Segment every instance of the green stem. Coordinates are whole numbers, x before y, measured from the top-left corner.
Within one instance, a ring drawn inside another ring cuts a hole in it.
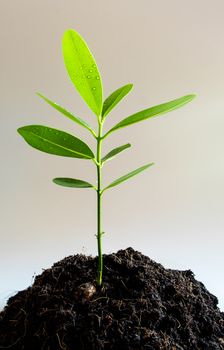
[[[96,157],[97,163],[97,234],[98,256],[98,270],[97,283],[100,287],[102,284],[103,265],[102,246],[102,234],[103,236],[102,227],[102,197],[101,184],[102,176],[101,171],[102,167],[101,156],[102,132],[103,122],[99,119],[99,125],[97,141],[97,159]]]

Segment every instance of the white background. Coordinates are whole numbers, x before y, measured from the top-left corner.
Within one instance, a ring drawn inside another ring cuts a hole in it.
[[[1,122],[0,155],[1,168],[0,225],[1,242],[0,247],[0,297],[2,305],[9,295],[32,284],[33,276],[65,256],[77,253],[96,255],[96,200],[94,191],[62,188],[52,183],[52,178],[60,176],[80,178],[94,183],[96,174],[93,164],[87,161],[51,156],[29,148],[15,130],[19,127],[28,124],[44,124],[70,132],[83,139],[94,149],[94,141],[89,133],[62,116],[36,96],[34,92],[39,91],[96,126],[95,118],[75,90],[66,73],[61,52],[61,39],[64,31],[69,28],[79,31],[87,42],[96,59],[103,78],[105,97],[115,89],[129,82],[134,83],[134,89],[107,119],[105,130],[134,112],[191,93],[197,93],[197,99],[183,108],[166,115],[137,124],[113,133],[105,142],[104,152],[129,141],[133,146],[103,167],[105,184],[133,169],[152,161],[156,163],[154,167],[116,188],[107,191],[104,198],[104,229],[106,233],[103,243],[105,253],[132,246],[168,268],[181,269],[192,269],[198,279],[219,298],[220,308],[224,308],[223,288],[224,196],[224,45],[223,41],[224,27],[224,2],[220,0],[209,1],[151,0],[130,1],[42,0],[8,0],[1,3],[0,38],[0,114]]]

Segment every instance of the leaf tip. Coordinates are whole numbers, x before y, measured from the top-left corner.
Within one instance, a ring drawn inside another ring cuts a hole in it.
[[[63,38],[64,37],[69,34],[75,31],[71,28],[69,28],[65,30],[63,34]]]
[[[19,127],[18,129],[17,127],[17,131],[21,136],[22,134],[23,127]]]
[[[57,185],[61,185],[60,180],[60,178],[54,178],[53,177],[52,182]]]
[[[192,94],[190,94],[186,96],[189,100],[190,101],[197,97],[198,96],[194,93]]]

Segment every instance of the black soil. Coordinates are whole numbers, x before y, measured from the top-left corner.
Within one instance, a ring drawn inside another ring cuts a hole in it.
[[[136,350],[140,349],[153,350],[161,349],[178,350],[215,350],[224,349],[224,315],[217,307],[217,298],[208,292],[202,283],[196,281],[193,274],[190,270],[182,271],[167,269],[138,252],[130,248],[117,252],[119,253],[104,256],[104,281],[102,289],[96,288],[95,281],[97,266],[97,258],[81,255],[70,256],[54,264],[52,268],[43,271],[41,275],[37,276],[32,286],[10,298],[6,307],[0,314],[0,348],[32,350],[94,350],[109,349],[120,350]]]

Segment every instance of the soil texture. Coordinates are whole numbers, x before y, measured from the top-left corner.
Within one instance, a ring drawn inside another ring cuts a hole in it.
[[[102,288],[98,288],[95,283],[97,267],[97,258],[81,255],[70,256],[56,263],[49,269],[43,271],[41,275],[37,276],[32,286],[10,298],[5,308],[0,314],[0,349],[37,350],[206,350],[224,350],[224,315],[217,306],[218,302],[217,298],[208,292],[202,283],[195,280],[194,275],[191,270],[183,271],[166,269],[161,265],[131,248],[119,251],[115,254],[104,255],[104,278]]]

